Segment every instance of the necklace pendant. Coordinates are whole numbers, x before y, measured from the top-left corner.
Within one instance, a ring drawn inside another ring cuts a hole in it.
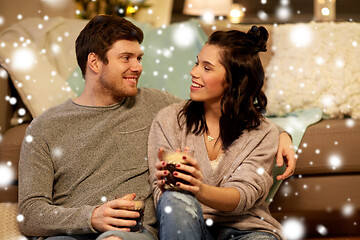
[[[207,138],[208,142],[210,142],[214,140],[215,138],[212,137],[208,135]]]

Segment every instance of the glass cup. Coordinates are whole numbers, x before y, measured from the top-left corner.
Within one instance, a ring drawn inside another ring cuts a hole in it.
[[[142,200],[134,200],[135,206],[133,207],[124,207],[123,209],[136,211],[139,212],[140,216],[140,217],[135,219],[136,221],[136,225],[131,227],[130,228],[131,232],[141,232],[143,228],[143,219],[145,207],[145,202]]]
[[[187,163],[183,158],[184,156],[188,156],[192,157],[193,155],[193,151],[180,152],[170,151],[165,151],[163,155],[163,159],[167,164],[165,168],[164,166],[164,170],[166,170],[170,173],[164,178],[165,182],[164,188],[167,190],[180,191],[184,191],[176,185],[177,181],[185,184],[189,184],[189,183],[185,181],[174,176],[173,173],[175,171],[180,172],[186,174],[190,174],[188,173],[180,170],[176,168],[176,164],[187,164]]]

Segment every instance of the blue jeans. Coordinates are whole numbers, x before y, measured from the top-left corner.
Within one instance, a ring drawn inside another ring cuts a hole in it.
[[[208,228],[203,217],[201,206],[195,197],[189,194],[172,191],[165,191],[160,198],[158,202],[156,212],[159,223],[159,236],[160,240],[179,240],[183,239],[190,240],[248,240],[278,240],[274,235],[266,232],[258,231],[242,231],[237,229],[221,226],[214,225],[210,228]]]
[[[95,240],[99,234],[85,234],[81,235],[73,235],[55,236],[45,238],[45,240]]]
[[[145,229],[141,232],[132,232],[114,231],[108,231],[101,234],[96,240],[100,240],[110,236],[115,236],[119,237],[124,240],[156,240],[156,238],[149,232]]]
[[[144,230],[141,232],[127,232],[112,230],[114,231],[107,231],[101,234],[102,235],[96,234],[75,235],[61,236],[56,236],[45,238],[45,240],[100,240],[110,236],[117,236],[124,240],[156,240],[156,239],[151,233],[146,230]]]

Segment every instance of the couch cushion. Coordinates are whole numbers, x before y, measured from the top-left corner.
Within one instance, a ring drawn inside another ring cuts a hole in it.
[[[65,101],[69,98],[73,98],[77,96],[66,83],[66,79],[76,65],[76,60],[74,54],[74,40],[80,31],[87,22],[75,19],[71,20],[66,20],[60,17],[50,19],[47,21],[40,18],[29,18],[19,22],[4,30],[0,36],[0,42],[3,46],[0,50],[0,63],[4,69],[8,72],[22,100],[34,118],[50,107],[57,105]]]
[[[284,181],[282,185],[279,189],[270,205],[270,210],[272,214],[279,222],[283,223],[287,219],[294,218],[302,222],[306,229],[306,237],[322,237],[317,228],[324,225],[328,232],[327,237],[342,236],[360,236],[359,220],[360,218],[360,191],[357,190],[360,185],[360,174],[348,174],[344,175],[332,174],[330,175],[313,175],[298,177],[293,177]]]
[[[360,163],[359,159],[360,153],[359,142],[360,144],[360,120],[355,120],[348,118],[350,119],[340,119],[324,120],[307,128],[297,151],[298,159],[295,174],[314,174],[337,173],[343,173],[360,172]]]
[[[360,23],[338,22],[340,23],[328,22],[321,23],[315,22],[310,23],[288,24],[282,24],[274,27],[272,33],[274,54],[266,70],[267,82],[266,94],[268,98],[268,113],[279,115],[299,109],[318,107],[322,108],[325,114],[334,118],[348,115],[354,118],[360,119],[360,65],[356,60],[360,54]]]

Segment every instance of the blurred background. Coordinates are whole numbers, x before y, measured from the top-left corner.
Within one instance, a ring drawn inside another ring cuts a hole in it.
[[[149,23],[156,27],[161,25],[184,21],[194,17],[199,17],[210,22],[215,19],[230,19],[232,13],[234,23],[281,23],[308,22],[313,20],[322,21],[360,21],[360,0],[234,0],[216,1],[210,0],[203,1],[195,0],[0,0],[0,31],[14,23],[22,19],[29,17],[52,17],[61,16],[71,18],[90,18],[97,14],[114,14],[124,16],[131,16],[140,21]]]

